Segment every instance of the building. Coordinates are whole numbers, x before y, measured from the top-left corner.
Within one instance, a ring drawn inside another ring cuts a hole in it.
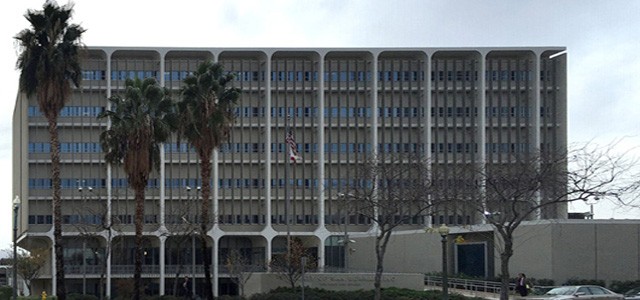
[[[125,78],[156,77],[162,85],[177,93],[183,79],[203,61],[210,59],[221,63],[237,77],[233,84],[243,90],[231,139],[214,156],[212,210],[218,212],[209,233],[214,269],[214,285],[218,294],[233,293],[234,285],[229,282],[222,259],[234,248],[250,258],[253,265],[262,266],[275,254],[285,251],[286,240],[285,197],[289,190],[293,217],[290,234],[301,238],[325,270],[344,267],[345,261],[340,240],[346,219],[351,232],[366,232],[371,225],[353,213],[343,212],[339,195],[350,183],[345,173],[368,155],[378,153],[413,153],[423,155],[437,168],[458,164],[508,163],[513,153],[531,153],[547,149],[567,149],[566,56],[563,47],[493,48],[325,48],[317,49],[265,48],[141,48],[91,47],[83,61],[83,82],[62,111],[59,119],[66,268],[69,292],[99,293],[103,274],[109,296],[133,273],[133,196],[121,167],[105,165],[98,138],[108,123],[95,117],[108,106],[107,98],[123,91]],[[143,276],[151,293],[172,294],[176,272],[196,274],[196,289],[202,286],[201,251],[191,251],[198,214],[199,169],[197,155],[184,143],[165,144],[160,170],[149,181],[145,211],[145,266]],[[14,193],[24,199],[20,214],[21,247],[51,247],[53,238],[51,205],[50,150],[46,121],[39,111],[35,101],[18,94],[14,116]],[[408,231],[433,224],[468,225],[483,222],[475,211],[463,207],[425,215],[402,227]],[[284,189],[288,156],[284,141],[288,114],[302,160],[291,167],[291,187]],[[56,292],[50,282],[55,271],[49,269],[43,275],[36,288]],[[543,218],[566,218],[567,206],[544,212]]]
[[[640,278],[640,220],[574,219],[525,221],[514,233],[514,252],[509,264],[511,278],[522,271],[529,278],[553,280],[555,285],[564,285],[570,280],[599,280],[609,285],[614,281],[633,281]],[[464,274],[464,277],[497,278],[501,273],[500,249],[503,249],[498,233],[490,225],[481,224],[452,228],[447,246],[448,268],[450,274],[455,275]],[[385,261],[385,272],[423,273],[424,272],[435,273],[442,269],[441,261],[441,239],[437,233],[425,233],[421,231],[403,231],[391,237]],[[350,261],[350,266],[364,272],[371,272],[376,264],[372,252],[373,238],[365,238],[354,237],[360,255],[354,255]]]

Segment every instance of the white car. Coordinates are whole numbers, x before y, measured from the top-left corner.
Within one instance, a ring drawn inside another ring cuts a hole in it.
[[[527,299],[598,299],[610,299],[623,300],[624,296],[620,294],[615,293],[605,288],[599,286],[591,285],[586,285],[582,286],[563,286],[552,289],[543,295],[530,297],[527,297]]]

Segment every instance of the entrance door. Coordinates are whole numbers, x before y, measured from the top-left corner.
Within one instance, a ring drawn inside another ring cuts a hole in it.
[[[468,276],[486,278],[488,277],[487,268],[487,246],[485,241],[480,243],[472,243],[456,244],[456,274],[464,274]]]

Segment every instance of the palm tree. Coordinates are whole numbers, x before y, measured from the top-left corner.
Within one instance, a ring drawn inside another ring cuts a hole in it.
[[[19,80],[19,90],[29,98],[35,94],[39,108],[47,120],[51,147],[51,175],[53,190],[52,205],[54,225],[54,238],[56,265],[56,293],[59,299],[66,300],[66,291],[64,283],[64,261],[62,241],[60,175],[60,148],[57,125],[58,117],[61,110],[67,102],[72,91],[71,83],[78,87],[81,79],[81,71],[79,61],[79,53],[84,47],[80,44],[81,35],[85,30],[77,24],[68,24],[73,14],[73,5],[58,6],[54,1],[46,1],[42,10],[28,10],[25,16],[31,26],[21,31],[15,36],[19,50],[17,67],[21,72]]]
[[[100,114],[99,118],[109,118],[111,126],[101,134],[100,139],[105,156],[105,160],[110,163],[118,164],[122,163],[130,186],[135,192],[135,248],[134,299],[139,300],[140,296],[143,253],[142,248],[142,236],[144,213],[145,189],[153,167],[158,167],[160,162],[160,144],[168,140],[175,127],[176,121],[174,110],[174,104],[168,96],[168,91],[160,86],[154,78],[147,78],[143,80],[138,79],[132,80],[127,78],[124,98],[116,96],[110,98],[111,109]]]
[[[182,90],[182,101],[178,103],[178,110],[180,121],[179,138],[184,137],[195,149],[199,156],[201,167],[202,191],[201,226],[201,247],[204,254],[203,267],[204,265],[206,296],[208,300],[213,299],[213,294],[210,270],[211,261],[207,251],[206,235],[210,221],[209,215],[211,187],[210,182],[212,166],[211,162],[213,151],[229,138],[231,124],[234,120],[233,108],[240,94],[240,89],[226,86],[234,79],[232,75],[224,73],[222,65],[209,61],[201,63],[195,73],[184,80],[185,85]]]

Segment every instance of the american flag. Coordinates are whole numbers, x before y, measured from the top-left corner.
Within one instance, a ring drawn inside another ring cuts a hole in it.
[[[294,138],[293,132],[291,130],[287,133],[286,140],[285,138],[286,143],[289,147],[289,153],[291,162],[295,162],[302,159],[297,150],[297,145]]]

